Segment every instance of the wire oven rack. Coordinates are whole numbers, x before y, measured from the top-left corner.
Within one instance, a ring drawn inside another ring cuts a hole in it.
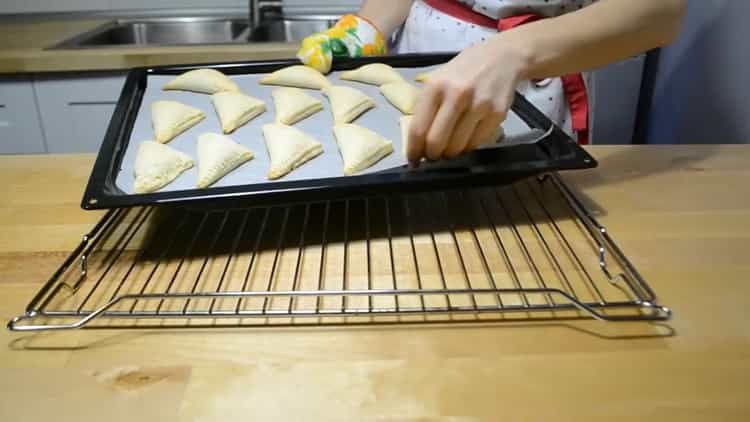
[[[141,207],[110,210],[83,240],[30,302],[25,313],[8,322],[8,329],[20,331],[67,329],[85,327],[124,328],[306,325],[491,320],[594,318],[607,321],[666,320],[672,315],[668,308],[657,305],[655,294],[611,238],[557,173],[503,187],[346,199],[279,206],[234,207],[220,210],[191,207]]]

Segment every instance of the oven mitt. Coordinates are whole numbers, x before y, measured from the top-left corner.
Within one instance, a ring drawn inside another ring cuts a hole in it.
[[[220,121],[224,133],[227,134],[232,132],[254,118],[266,111],[266,105],[262,100],[237,92],[221,92],[212,95],[211,99]]]
[[[280,124],[268,124],[263,126],[263,132],[271,163],[268,178],[273,180],[284,176],[303,164],[308,161],[314,158],[323,152],[321,143],[297,129],[291,126]]]
[[[321,89],[330,85],[328,79],[321,73],[309,67],[300,65],[295,65],[284,68],[264,76],[259,82],[265,85],[276,85],[301,88],[316,89]]]
[[[199,136],[197,143],[198,165],[198,175],[197,188],[204,188],[208,187],[244,163],[252,159],[254,156],[253,152],[247,148],[237,143],[227,136],[213,133],[205,133]]]
[[[364,65],[354,70],[342,72],[340,76],[340,79],[365,83],[368,84],[380,86],[387,83],[403,81],[403,79],[397,70],[388,65],[381,63],[374,63],[372,64]]]
[[[380,87],[380,90],[387,100],[404,114],[413,114],[419,91],[416,87],[406,82],[391,82]]]
[[[279,88],[272,92],[276,113],[276,122],[284,124],[291,125],[312,115],[322,110],[323,106],[321,101],[307,94],[303,91],[297,88]]]
[[[348,176],[356,173],[370,167],[389,154],[394,150],[391,141],[368,129],[354,124],[337,124],[333,128],[337,143],[344,162],[344,174]]]
[[[175,137],[197,124],[205,118],[204,113],[198,109],[181,103],[176,101],[166,100],[155,101],[151,104],[152,122],[156,140],[161,143],[166,143],[170,141]]]
[[[375,102],[363,92],[354,88],[339,85],[327,87],[323,89],[323,93],[328,97],[335,123],[349,123],[371,108],[375,107]]]
[[[154,192],[169,184],[185,171],[193,167],[193,161],[190,156],[166,145],[152,141],[144,141],[139,146],[136,155],[134,167],[134,174],[135,178],[134,187],[134,192],[138,194]]]
[[[214,94],[218,92],[231,91],[240,91],[239,86],[224,74],[214,69],[197,69],[181,74],[163,86],[163,90],[175,90],[188,91],[207,94]]]
[[[330,72],[334,58],[349,58],[384,55],[388,52],[383,36],[374,25],[364,18],[350,14],[341,18],[336,25],[324,32],[311,35],[303,40],[297,56],[302,62],[324,74]]]

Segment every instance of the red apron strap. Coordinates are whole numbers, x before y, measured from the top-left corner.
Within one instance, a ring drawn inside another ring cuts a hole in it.
[[[542,19],[542,17],[538,15],[532,14],[526,14],[500,19],[497,23],[497,28],[501,31],[505,31],[516,27],[525,24]]]
[[[589,143],[588,118],[589,113],[588,98],[584,81],[582,75],[580,73],[562,76],[561,78],[565,95],[571,111],[572,123],[572,128],[577,132],[579,144],[585,145]],[[521,25],[542,19],[541,15],[527,14],[501,19],[498,23],[498,30],[505,31]]]
[[[572,123],[572,127],[576,132],[578,136],[578,143],[586,146],[589,142],[589,131],[588,120],[589,110],[587,93],[584,81],[582,75],[580,73],[562,76],[562,81],[565,94],[571,111]]]

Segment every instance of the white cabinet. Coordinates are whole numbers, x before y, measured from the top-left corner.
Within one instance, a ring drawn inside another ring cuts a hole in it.
[[[87,74],[71,77],[49,76],[37,76],[34,82],[41,119],[47,143],[47,153],[64,153],[97,152],[104,136],[124,83],[125,74],[116,74]]]
[[[29,77],[18,77],[20,78],[4,79],[0,80],[0,154],[38,153],[42,153],[46,150],[34,93],[34,87]]]

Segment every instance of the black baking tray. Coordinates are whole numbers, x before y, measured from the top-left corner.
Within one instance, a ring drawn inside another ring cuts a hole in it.
[[[530,127],[550,133],[537,143],[472,151],[452,160],[426,164],[415,167],[403,166],[381,172],[352,176],[290,181],[280,181],[221,187],[140,194],[128,194],[117,187],[115,183],[150,74],[175,75],[197,68],[215,68],[228,75],[237,74],[267,73],[298,63],[297,59],[232,63],[168,66],[133,69],[128,75],[93,168],[81,204],[83,209],[104,209],[157,204],[223,202],[239,199],[255,204],[284,203],[389,193],[396,191],[424,191],[457,188],[467,186],[508,184],[524,178],[552,171],[594,168],[598,163],[570,137],[517,92],[511,109]],[[424,67],[444,63],[453,58],[454,54],[411,54],[382,57],[336,60],[333,70],[349,70],[368,63],[381,62],[396,67]]]

